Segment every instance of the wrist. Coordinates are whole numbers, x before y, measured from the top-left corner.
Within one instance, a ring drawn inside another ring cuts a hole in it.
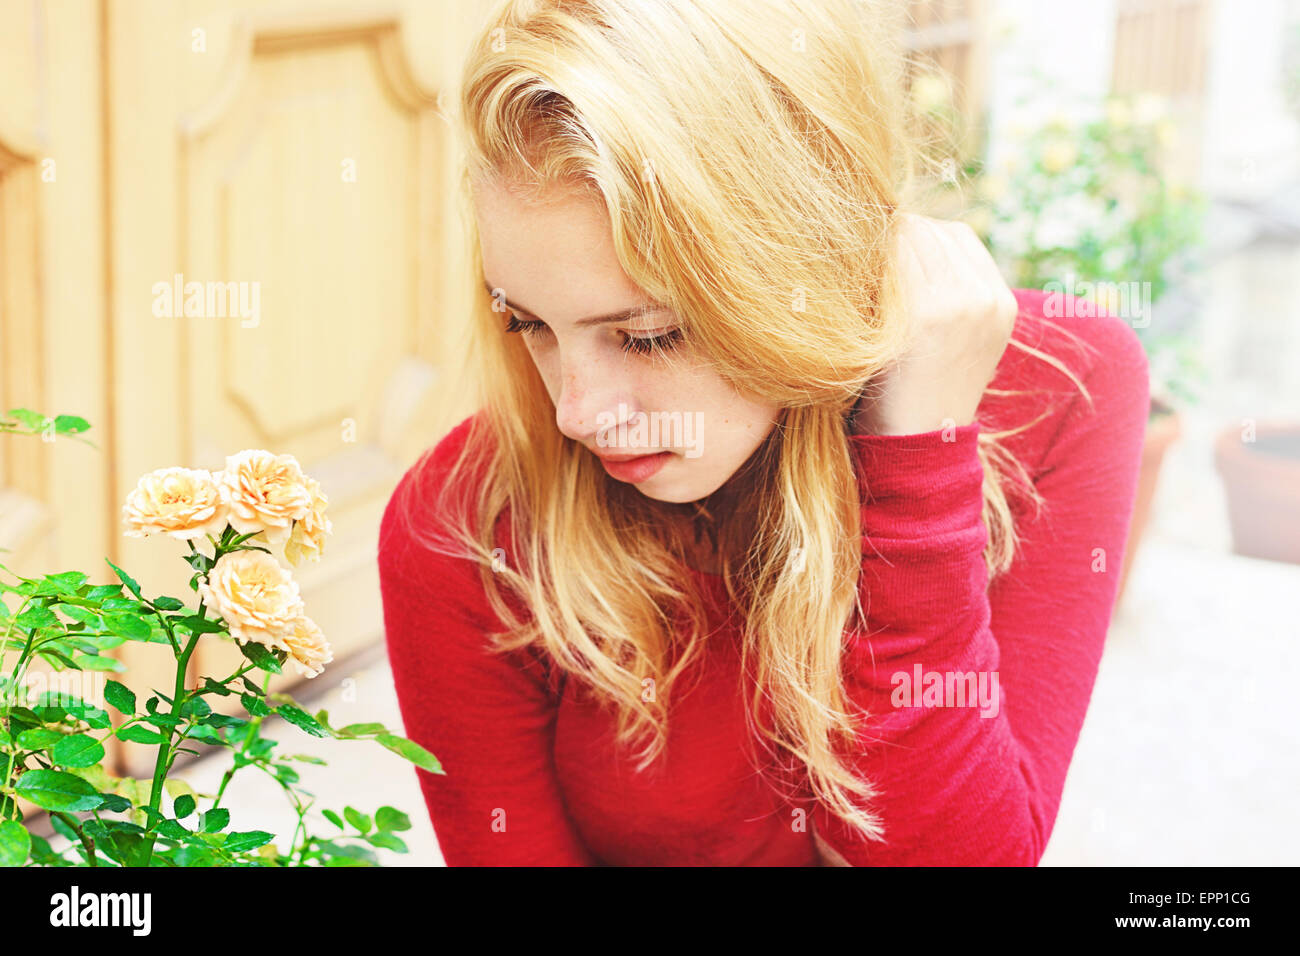
[[[876,436],[923,434],[964,427],[974,422],[974,412],[947,415],[937,412],[919,413],[902,410],[893,412],[877,407],[865,407],[855,408],[851,423],[851,431],[853,435]]]

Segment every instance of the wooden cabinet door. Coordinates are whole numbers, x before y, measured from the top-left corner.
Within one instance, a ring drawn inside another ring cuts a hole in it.
[[[38,0],[2,6],[0,101],[0,400],[91,419],[97,451],[71,442],[0,438],[0,530],[21,573],[79,569],[108,582],[106,555],[135,575],[149,592],[193,600],[180,541],[122,537],[120,507],[141,474],[172,465],[220,470],[228,455],[250,447],[294,455],[328,495],[334,531],[321,562],[294,570],[308,610],[333,645],[336,663],[383,640],[375,549],[382,510],[401,472],[471,408],[446,388],[463,363],[454,351],[472,294],[457,181],[457,143],[444,108],[480,5],[448,0],[352,3],[248,0],[135,0],[119,3]],[[165,648],[128,646],[119,651],[137,695],[171,688],[172,656]],[[191,675],[226,676],[243,660],[232,643],[213,640],[200,644]],[[139,777],[150,774],[149,749],[126,745],[117,769]],[[58,183],[39,178],[46,158],[57,159]],[[288,673],[272,689],[302,682]]]

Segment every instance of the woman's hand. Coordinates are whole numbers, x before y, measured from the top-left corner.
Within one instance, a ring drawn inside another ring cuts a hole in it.
[[[905,213],[898,229],[898,264],[903,306],[915,330],[913,344],[902,359],[870,382],[854,411],[851,430],[856,434],[916,434],[970,424],[1010,339],[1018,307],[1013,293],[1001,276],[991,256],[970,227],[960,222],[947,222]]]

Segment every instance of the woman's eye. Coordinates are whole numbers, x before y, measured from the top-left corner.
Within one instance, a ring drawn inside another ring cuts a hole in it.
[[[513,313],[511,313],[506,325],[506,331],[509,333],[516,333],[523,332],[530,335],[535,334],[540,331],[545,327],[543,322],[532,320],[521,320]]]
[[[620,349],[626,352],[632,352],[643,355],[650,355],[656,352],[666,352],[675,348],[682,338],[682,332],[679,328],[660,335],[649,337],[637,337],[623,333],[625,337]],[[538,334],[546,329],[545,323],[537,320],[520,319],[515,313],[511,313],[505,327],[507,333],[523,333],[530,336]]]
[[[669,351],[676,347],[682,336],[681,329],[675,329],[659,336],[642,338],[627,336],[622,346],[622,350],[648,355],[658,351]]]

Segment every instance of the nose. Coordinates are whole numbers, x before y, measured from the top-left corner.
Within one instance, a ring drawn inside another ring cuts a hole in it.
[[[556,420],[558,429],[566,436],[587,446],[592,446],[598,433],[619,422],[617,417],[621,404],[626,408],[630,404],[616,377],[604,374],[595,361],[589,359],[569,365],[562,372],[560,395],[556,405]]]

